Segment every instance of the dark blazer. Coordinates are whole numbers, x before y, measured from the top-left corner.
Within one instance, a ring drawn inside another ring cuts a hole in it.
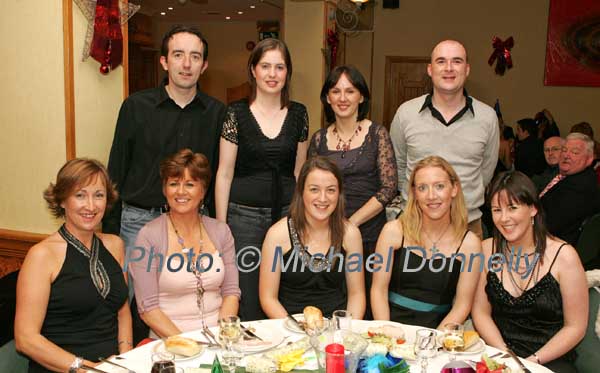
[[[546,215],[547,226],[550,233],[566,241],[574,247],[577,242],[580,233],[579,229],[582,223],[588,218],[600,211],[600,191],[597,184],[594,170],[590,166],[579,173],[567,176],[553,187],[541,198],[541,202]]]

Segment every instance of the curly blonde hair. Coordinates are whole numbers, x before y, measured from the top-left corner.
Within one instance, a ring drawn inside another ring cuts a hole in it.
[[[118,198],[118,194],[114,185],[111,181],[107,171],[103,164],[96,160],[85,158],[77,158],[67,162],[62,166],[57,175],[56,183],[50,183],[43,193],[43,196],[52,215],[57,218],[61,218],[65,216],[65,211],[61,204],[77,189],[88,185],[94,181],[99,177],[105,185],[107,202],[106,210],[110,210]]]

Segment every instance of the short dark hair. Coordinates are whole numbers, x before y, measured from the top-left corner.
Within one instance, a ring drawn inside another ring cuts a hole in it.
[[[321,102],[323,103],[327,122],[332,123],[336,121],[335,114],[331,106],[326,99],[329,92],[337,83],[342,75],[343,73],[345,75],[353,86],[357,88],[363,97],[363,102],[359,104],[357,121],[365,119],[370,109],[370,94],[368,86],[363,76],[358,69],[350,65],[343,65],[335,68],[329,73],[322,88],[320,95]]]
[[[42,194],[53,217],[60,218],[65,216],[65,211],[61,204],[72,195],[76,188],[80,187],[84,187],[94,182],[96,178],[100,178],[104,184],[106,189],[106,211],[110,209],[118,198],[118,194],[115,187],[111,181],[107,171],[103,164],[96,160],[85,158],[76,158],[67,162],[62,166],[57,175],[55,184],[51,183]]]
[[[163,160],[160,165],[160,177],[164,186],[169,178],[180,178],[184,176],[186,168],[188,170],[191,177],[203,183],[206,190],[210,184],[212,175],[209,162],[206,156],[200,153],[193,153],[192,150],[186,148],[179,151]]]
[[[292,71],[292,65],[291,56],[287,46],[283,41],[273,38],[268,38],[260,41],[254,48],[249,57],[247,65],[247,70],[248,78],[251,89],[249,100],[249,103],[252,104],[256,98],[257,87],[256,80],[253,74],[253,70],[267,51],[274,50],[279,50],[281,53],[287,68],[286,80],[281,92],[281,109],[290,105],[289,88],[291,83]]]
[[[168,44],[170,40],[175,34],[184,33],[189,33],[197,36],[200,40],[203,46],[203,60],[207,62],[208,56],[208,44],[206,40],[200,31],[196,27],[190,26],[179,25],[175,25],[165,34],[162,40],[161,49],[161,56],[168,57]]]
[[[533,236],[535,247],[535,251],[540,254],[540,261],[542,264],[546,247],[546,239],[548,232],[545,223],[544,211],[535,186],[531,179],[524,174],[518,171],[507,171],[499,174],[493,179],[487,194],[487,202],[491,207],[491,202],[494,196],[504,192],[509,203],[515,203],[536,207],[537,213],[533,219]],[[493,235],[493,252],[506,254],[505,251],[511,251],[507,241],[502,235],[494,224]]]
[[[529,135],[533,137],[537,137],[538,135],[538,126],[537,122],[533,119],[529,118],[525,118],[518,121],[517,122],[518,126],[524,131],[528,133]]]

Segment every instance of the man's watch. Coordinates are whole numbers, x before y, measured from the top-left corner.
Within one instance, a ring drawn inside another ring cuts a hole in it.
[[[75,359],[70,366],[68,372],[71,373],[77,373],[80,367],[81,368],[83,366],[84,360],[82,357],[75,357]]]

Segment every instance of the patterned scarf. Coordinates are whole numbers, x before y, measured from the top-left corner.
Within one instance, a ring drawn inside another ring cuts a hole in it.
[[[98,260],[100,241],[94,233],[91,247],[92,248],[88,251],[84,244],[80,241],[67,230],[64,223],[58,231],[65,241],[73,246],[84,256],[89,259],[89,265],[90,275],[92,280],[100,295],[101,295],[105,300],[110,291],[110,280],[106,271],[102,263]]]

